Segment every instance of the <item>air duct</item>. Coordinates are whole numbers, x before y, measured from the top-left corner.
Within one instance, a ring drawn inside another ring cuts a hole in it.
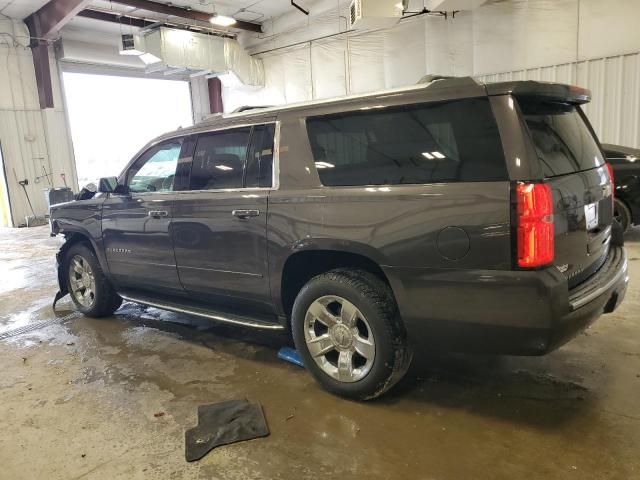
[[[121,53],[130,52],[132,47],[124,48],[135,44],[135,51],[140,53],[139,57],[146,65],[147,71],[157,73],[161,72],[167,75],[178,73],[186,75],[196,75],[201,74],[220,75],[228,73],[234,74],[243,84],[251,86],[264,86],[264,69],[261,60],[252,58],[240,45],[236,40],[181,30],[162,27],[138,36],[133,40],[129,38],[123,39],[124,44]]]

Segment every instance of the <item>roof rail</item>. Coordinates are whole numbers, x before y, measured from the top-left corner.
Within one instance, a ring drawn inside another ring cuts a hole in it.
[[[449,76],[429,74],[422,77],[418,82],[418,84],[431,84],[435,82],[447,82],[447,86],[462,86],[479,85],[479,83],[473,78],[469,76]]]
[[[268,105],[262,105],[260,106],[242,106],[235,109],[232,113],[239,113],[251,110],[258,109],[262,109],[271,108],[274,106]]]

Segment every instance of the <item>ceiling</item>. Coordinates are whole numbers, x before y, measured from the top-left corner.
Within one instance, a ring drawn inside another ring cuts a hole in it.
[[[242,20],[259,23],[269,18],[281,15],[294,9],[287,0],[229,0],[223,1],[201,0],[173,0],[165,3],[170,3],[175,6],[191,8],[209,13],[217,12],[224,15],[232,16],[238,20]],[[119,4],[113,3],[107,0],[94,0],[91,5],[96,8],[107,9],[135,14],[142,13],[153,18],[163,19],[167,17],[161,15],[146,11],[139,10]],[[310,6],[313,2],[313,0],[298,0],[301,5]]]
[[[0,0],[0,14],[13,18],[22,19],[40,8],[49,1],[47,0]]]
[[[165,0],[161,3],[169,3],[175,6],[186,7],[201,11],[213,13],[214,9],[221,14],[232,16],[239,20],[260,23],[269,18],[278,16],[294,9],[287,0],[226,0],[222,1],[202,0]],[[22,19],[42,7],[49,0],[0,0],[0,11],[3,15],[18,19]],[[151,19],[166,20],[166,16],[125,6],[121,4],[113,3],[108,0],[95,0],[90,3],[90,8],[94,8],[144,16]],[[296,0],[302,7],[309,8],[315,0]]]

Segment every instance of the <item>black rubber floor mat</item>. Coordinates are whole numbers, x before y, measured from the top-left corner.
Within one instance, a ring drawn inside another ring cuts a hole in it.
[[[231,400],[215,404],[204,405],[198,406],[198,426],[185,431],[185,457],[188,462],[199,460],[215,447],[266,436],[270,434],[261,406],[257,404],[252,404],[245,400]]]

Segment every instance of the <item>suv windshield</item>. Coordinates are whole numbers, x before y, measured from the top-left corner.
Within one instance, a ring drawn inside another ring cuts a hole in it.
[[[520,100],[519,104],[530,132],[538,157],[541,162],[545,176],[550,177],[578,172],[602,166],[604,162],[601,152],[578,107],[572,105],[531,100]]]

